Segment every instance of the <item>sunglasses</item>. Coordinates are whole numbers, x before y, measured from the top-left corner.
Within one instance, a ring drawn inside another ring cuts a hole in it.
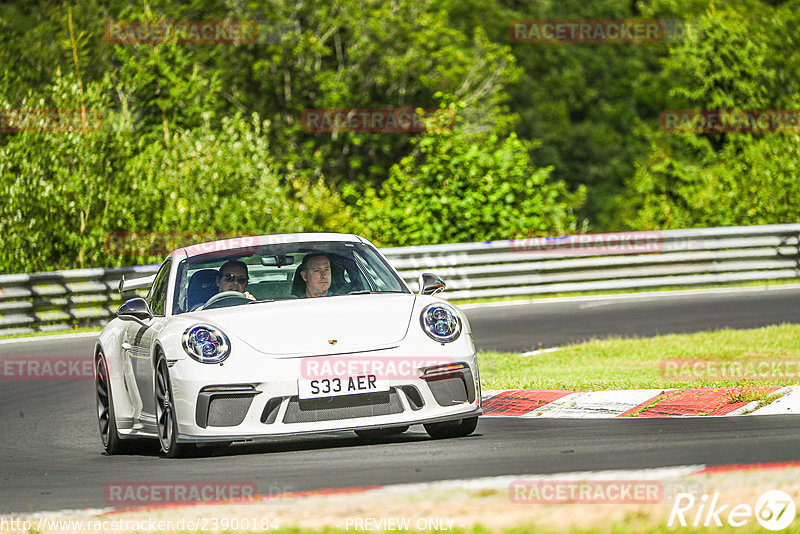
[[[223,281],[231,282],[236,281],[242,284],[248,284],[248,276],[238,276],[232,273],[227,273],[221,277]]]

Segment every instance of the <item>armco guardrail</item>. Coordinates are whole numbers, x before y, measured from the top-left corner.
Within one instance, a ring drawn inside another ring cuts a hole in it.
[[[0,335],[7,335],[39,331],[62,330],[70,327],[103,324],[111,318],[122,301],[122,297],[118,292],[118,284],[123,275],[127,278],[131,278],[150,275],[157,271],[158,265],[125,268],[103,268],[68,270],[26,274],[0,275]]]
[[[391,248],[381,250],[414,290],[420,272],[434,271],[447,281],[447,291],[441,296],[451,299],[547,294],[572,291],[625,290],[664,286],[685,286],[728,283],[756,280],[800,278],[800,224],[597,234],[559,237],[535,237],[500,241]],[[77,325],[102,324],[108,320],[122,301],[116,287],[123,274],[128,279],[152,275],[159,267],[151,265],[131,268],[92,269],[0,276],[0,335],[59,329]]]
[[[451,299],[547,294],[560,292],[639,289],[647,287],[716,284],[755,280],[800,278],[800,224],[771,225],[582,235],[550,238],[533,238],[472,243],[381,249],[407,281],[415,280],[422,271],[434,271],[447,281],[447,290],[442,296]]]

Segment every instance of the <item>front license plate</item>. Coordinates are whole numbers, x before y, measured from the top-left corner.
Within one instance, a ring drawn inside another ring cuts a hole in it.
[[[389,386],[383,381],[377,380],[376,375],[357,375],[359,376],[334,377],[314,379],[298,379],[299,399],[306,399],[350,395],[356,394],[389,391]]]

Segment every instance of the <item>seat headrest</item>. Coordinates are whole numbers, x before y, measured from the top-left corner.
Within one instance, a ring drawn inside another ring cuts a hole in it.
[[[191,310],[196,306],[205,302],[214,295],[218,293],[218,288],[215,282],[218,272],[216,269],[204,269],[193,273],[189,282],[187,291],[188,295],[188,309]]]

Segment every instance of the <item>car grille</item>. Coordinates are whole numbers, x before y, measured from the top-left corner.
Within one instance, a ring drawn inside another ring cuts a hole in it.
[[[227,427],[236,426],[242,423],[253,399],[252,396],[245,397],[239,396],[216,395],[211,398],[208,411],[208,427]]]
[[[336,420],[385,415],[403,413],[403,407],[397,391],[393,388],[388,392],[384,392],[332,397],[321,399],[300,400],[297,396],[290,397],[283,421],[285,423],[301,423]]]

